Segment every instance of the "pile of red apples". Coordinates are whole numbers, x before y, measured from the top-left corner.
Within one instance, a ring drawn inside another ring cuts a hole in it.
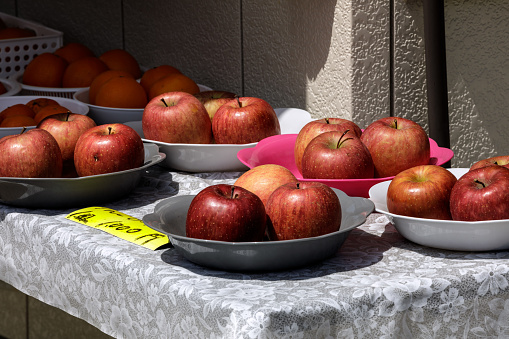
[[[263,99],[254,97],[238,97],[233,93],[225,91],[206,91],[193,95],[183,92],[169,92],[158,96],[149,101],[144,110],[142,118],[142,127],[145,139],[168,143],[201,144],[245,144],[257,142],[267,137],[282,134],[278,118],[272,106]]]
[[[233,185],[216,185],[205,188],[194,198],[188,211],[186,223],[186,236],[194,238],[234,242],[271,240],[272,241],[289,240],[320,236],[340,230],[342,213],[339,199],[333,189],[322,183],[310,181],[299,181],[289,169],[276,164],[265,164],[251,169],[241,175]],[[429,139],[423,128],[413,121],[402,118],[383,118],[372,123],[363,131],[350,120],[338,118],[313,120],[302,128],[297,137],[294,151],[296,163],[304,178],[319,179],[358,179],[391,176],[413,166],[430,163],[430,148]]]
[[[423,165],[410,168],[396,175],[389,185],[387,192],[387,208],[390,213],[413,217],[444,220],[469,221],[479,221],[509,219],[509,156],[496,156],[479,161],[473,164],[465,174],[458,178],[445,168],[435,165]]]
[[[107,124],[98,126],[90,117],[80,114],[69,112],[52,115],[45,118],[33,129],[24,129],[18,134],[5,136],[0,139],[0,177],[37,178],[58,178],[81,177],[122,171],[142,166],[144,162],[144,148],[142,140],[135,130],[125,124]]]
[[[430,145],[428,136],[424,129],[417,123],[408,119],[397,117],[384,117],[370,124],[363,132],[357,124],[349,120],[338,118],[327,118],[311,121],[302,128],[297,137],[294,150],[295,161],[297,168],[305,179],[361,179],[390,177],[408,168],[419,165],[428,164],[430,160]]]

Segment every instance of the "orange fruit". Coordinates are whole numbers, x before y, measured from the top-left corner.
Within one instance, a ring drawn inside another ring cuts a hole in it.
[[[15,116],[11,116],[4,118],[0,124],[0,127],[17,127],[29,126],[33,126],[37,125],[33,117],[26,116],[22,115],[13,115]]]
[[[68,63],[72,63],[72,62],[84,57],[88,57],[95,56],[93,52],[86,46],[80,43],[76,42],[72,42],[65,45],[57,49],[54,53],[55,54],[65,59]]]
[[[43,108],[42,107],[36,115],[35,115],[34,119],[37,125],[40,121],[41,121],[46,117],[52,115],[62,113],[66,113],[70,110],[63,106],[59,105],[48,105]]]
[[[146,93],[141,85],[134,78],[130,77],[118,76],[120,77],[114,77],[104,83],[100,88],[95,97],[95,104],[101,106],[119,108],[144,108],[148,102]]]
[[[52,53],[46,52],[35,57],[27,66],[23,74],[22,83],[26,85],[53,88],[58,88],[62,87],[62,81],[63,75],[68,64],[66,60]]]
[[[127,71],[132,74],[135,79],[140,78],[142,73],[138,62],[130,53],[122,49],[113,49],[105,52],[99,57],[108,67],[109,69],[116,70],[123,70]]]
[[[23,38],[36,36],[36,32],[32,30],[27,28],[11,27],[5,27],[7,28],[0,29],[0,40],[7,39]]]
[[[94,56],[81,58],[69,64],[66,69],[63,75],[62,83],[62,87],[66,88],[89,87],[94,78],[103,72],[108,70],[108,66],[98,58]]]
[[[3,121],[5,118],[13,116],[25,116],[29,117],[34,118],[35,114],[35,112],[29,107],[24,104],[15,104],[6,108],[0,112],[0,121]]]
[[[0,94],[3,94],[7,92],[7,89],[4,84],[0,82]]]
[[[59,103],[55,100],[54,99],[41,97],[42,98],[39,98],[33,99],[26,103],[25,105],[31,108],[35,113],[36,114],[38,113],[40,109],[48,105],[59,105]]]
[[[95,98],[99,89],[103,84],[109,80],[114,77],[120,76],[129,77],[134,79],[132,75],[128,72],[123,70],[108,70],[95,77],[90,85],[89,90],[89,104],[95,104]]]
[[[198,85],[190,78],[183,74],[175,73],[164,77],[158,80],[150,87],[148,96],[149,100],[161,94],[168,92],[178,91],[185,92],[189,93],[193,95],[200,92]]]
[[[160,66],[147,70],[141,77],[140,83],[148,94],[151,86],[158,80],[168,75],[175,73],[181,73],[181,71],[174,67],[169,65],[160,65]]]

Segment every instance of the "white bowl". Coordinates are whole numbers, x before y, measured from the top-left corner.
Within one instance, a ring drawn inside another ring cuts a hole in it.
[[[89,107],[84,104],[72,99],[49,96],[0,96],[0,112],[7,108],[16,104],[25,104],[34,99],[41,98],[49,98],[54,100],[74,113],[86,115],[89,113]],[[21,133],[23,127],[2,127],[0,130],[0,138],[9,135],[17,134]],[[35,128],[35,126],[30,126],[26,129],[31,129]]]
[[[387,215],[398,231],[404,238],[421,245],[442,249],[461,251],[486,251],[505,250],[509,249],[509,219],[470,222],[447,220],[440,220],[411,217],[394,214],[389,212],[386,203],[387,189],[391,181],[385,181],[371,187],[369,194],[369,198],[374,202],[376,211]],[[458,178],[469,170],[466,168],[448,169]]]
[[[160,142],[148,139],[143,140],[160,146],[160,151],[166,154],[166,158],[161,165],[173,170],[189,172],[213,172],[244,171],[250,169],[238,159],[237,154],[240,150],[254,147],[259,143],[239,144],[193,144],[171,143]],[[282,134],[295,134],[299,132],[305,124],[312,120],[309,112],[301,109],[293,108],[276,108],[275,111],[279,120]],[[133,121],[125,123],[137,131],[140,136],[144,138],[141,121]]]
[[[8,79],[0,79],[0,83],[2,83],[5,87],[7,91],[6,93],[0,94],[0,97],[5,96],[14,96],[20,93],[21,89],[21,88],[20,84],[12,80]]]
[[[89,103],[89,87],[80,89],[73,95],[74,99],[88,105],[90,109],[89,115],[98,125],[110,123],[125,123],[125,122],[141,120],[144,109],[142,108],[137,109],[121,108],[116,108],[93,105]],[[200,91],[207,91],[212,89],[209,87],[198,84]]]

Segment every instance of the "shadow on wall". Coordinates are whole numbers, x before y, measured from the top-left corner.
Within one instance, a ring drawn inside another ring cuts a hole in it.
[[[506,38],[509,32],[509,5],[495,0],[481,1],[445,1],[446,56],[447,62],[451,147],[455,154],[451,163],[453,167],[467,167],[480,159],[496,155],[509,154],[509,120],[505,118],[509,101],[509,97],[505,95],[509,89],[509,60],[507,56],[509,45]],[[427,107],[424,50],[424,36],[422,0],[408,0],[404,2],[395,1],[394,74],[394,101],[395,115],[414,119],[427,127]]]
[[[334,40],[334,26],[343,24],[335,22],[335,10],[338,5],[336,0],[315,1],[299,0],[285,1],[243,1],[244,86],[246,95],[262,97],[277,107],[296,107],[306,109],[307,96],[320,97],[325,89],[317,87],[316,92],[308,90],[308,83],[318,81],[321,72],[335,72],[326,68],[334,65],[328,65],[329,57],[335,57],[330,48],[338,47]]]
[[[507,118],[509,103],[509,98],[506,94],[509,90],[509,43],[507,39],[509,32],[509,8],[508,4],[497,1],[466,1],[460,4],[455,2],[446,4],[445,11],[446,21],[448,74],[452,145],[460,165],[467,166],[480,159],[492,156],[509,154],[509,122]]]

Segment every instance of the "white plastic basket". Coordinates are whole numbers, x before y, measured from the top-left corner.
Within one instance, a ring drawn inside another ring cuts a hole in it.
[[[46,87],[32,86],[26,85],[22,83],[23,73],[19,72],[9,76],[9,79],[18,84],[21,88],[20,95],[45,96],[61,97],[64,98],[73,99],[73,95],[79,90],[84,88],[52,88]]]
[[[30,21],[13,16],[0,12],[0,18],[4,21],[7,26],[26,28],[32,29],[36,32],[36,36],[24,38],[0,40],[0,78],[6,78],[15,73],[22,72],[31,60],[36,56],[45,52],[53,52],[63,45],[63,33],[61,32]]]

